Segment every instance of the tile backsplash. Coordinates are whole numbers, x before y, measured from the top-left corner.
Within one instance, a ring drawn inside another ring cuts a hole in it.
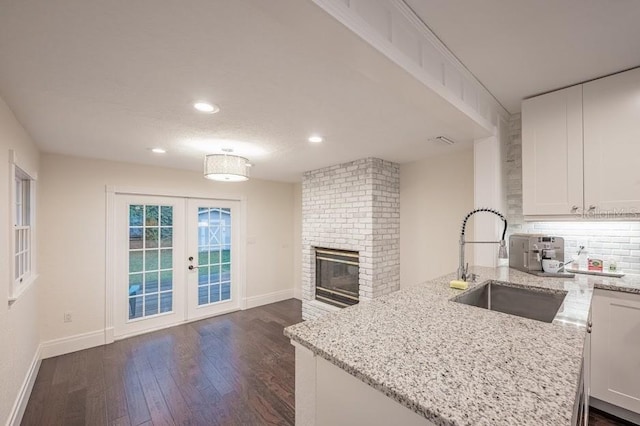
[[[585,245],[589,257],[599,258],[605,261],[605,266],[612,260],[616,261],[618,270],[627,273],[640,274],[640,222],[618,221],[620,222],[526,222],[516,227],[511,228],[513,232],[539,233],[563,237],[565,241],[565,257],[567,261],[576,256],[580,245]]]

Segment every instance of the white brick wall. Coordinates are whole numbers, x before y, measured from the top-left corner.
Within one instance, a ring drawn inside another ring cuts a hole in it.
[[[509,224],[509,233],[517,232],[542,233],[565,237],[565,256],[567,260],[571,257],[576,255],[579,245],[585,245],[590,257],[602,258],[607,262],[613,260],[617,262],[618,268],[628,273],[640,274],[640,221],[634,221],[546,222],[525,222],[522,213],[522,181],[521,118],[520,114],[514,114],[511,118],[507,154],[507,213]]]
[[[302,187],[302,213],[303,217],[302,232],[302,283],[303,319],[315,318],[334,309],[315,301],[315,247],[359,251],[359,297],[362,302],[395,291],[399,288],[399,229],[400,225],[399,204],[399,168],[397,164],[373,158],[369,158],[304,173]]]

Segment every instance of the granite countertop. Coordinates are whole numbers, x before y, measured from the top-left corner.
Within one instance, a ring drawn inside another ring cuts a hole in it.
[[[597,276],[590,276],[589,282],[593,284],[594,288],[599,289],[640,294],[640,275],[625,275],[624,277],[616,278]],[[580,274],[576,274],[576,277],[580,276],[581,277],[585,275]]]
[[[580,378],[584,342],[593,288],[640,293],[640,277],[610,278],[576,274],[575,279],[538,277],[508,268],[491,268],[473,267],[472,271],[480,276],[468,291],[490,279],[568,293],[564,303],[553,323],[545,323],[456,303],[449,300],[463,293],[448,286],[453,274],[324,316],[320,320],[308,321],[286,328],[285,335],[300,344],[438,425],[570,425]]]

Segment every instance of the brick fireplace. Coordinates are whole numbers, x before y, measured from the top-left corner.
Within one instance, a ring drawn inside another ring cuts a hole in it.
[[[303,215],[302,234],[302,272],[303,319],[312,319],[341,308],[316,300],[316,250],[330,249],[358,253],[359,263],[359,303],[388,294],[399,289],[399,239],[400,227],[399,204],[399,166],[394,163],[374,158],[368,158],[304,173],[302,187],[302,211]]]

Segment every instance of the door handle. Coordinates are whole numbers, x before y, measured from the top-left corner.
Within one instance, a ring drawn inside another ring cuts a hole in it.
[[[188,267],[189,270],[193,270],[198,268],[198,266],[190,265]]]

